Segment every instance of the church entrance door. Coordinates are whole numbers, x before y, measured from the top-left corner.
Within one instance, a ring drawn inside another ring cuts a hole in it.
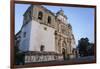
[[[62,49],[63,58],[65,61],[65,48]]]

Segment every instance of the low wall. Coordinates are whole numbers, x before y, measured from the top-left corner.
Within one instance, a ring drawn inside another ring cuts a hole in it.
[[[52,52],[27,52],[29,53],[25,53],[25,63],[39,62],[52,61],[58,60],[57,61],[63,60],[63,56],[60,54],[59,54]]]

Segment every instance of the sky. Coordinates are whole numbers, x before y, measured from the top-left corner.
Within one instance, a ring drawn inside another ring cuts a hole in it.
[[[77,44],[78,44],[78,40],[80,40],[80,38],[85,38],[85,37],[89,38],[89,41],[94,43],[94,14],[95,10],[94,12],[95,9],[93,8],[89,8],[75,7],[56,6],[42,5],[45,7],[50,10],[54,13],[55,13],[61,9],[65,12],[64,13],[68,18],[68,23],[70,23],[72,27],[72,31],[74,35],[76,43]],[[31,4],[15,4],[15,34],[21,29],[23,22],[23,15],[27,9],[30,5]]]

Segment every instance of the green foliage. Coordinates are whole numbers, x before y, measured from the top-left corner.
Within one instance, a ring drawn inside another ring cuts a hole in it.
[[[78,43],[79,52],[80,56],[86,56],[93,55],[94,49],[94,47],[92,47],[93,45],[92,43],[91,47],[89,47],[91,43],[90,43],[88,38],[81,38]]]

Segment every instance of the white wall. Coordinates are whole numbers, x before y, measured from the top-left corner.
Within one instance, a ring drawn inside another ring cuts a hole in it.
[[[29,50],[32,51],[40,51],[40,46],[43,45],[45,46],[45,50],[43,51],[55,51],[55,41],[54,37],[55,39],[54,32],[55,30],[54,29],[39,23],[33,20],[32,21],[31,29],[30,42],[30,46]],[[48,30],[44,30],[44,27],[48,28],[46,29]]]
[[[39,50],[40,42],[40,37],[41,39],[40,34],[40,30],[39,32],[40,28],[39,30],[40,24],[37,22],[32,20],[31,27],[30,42],[30,46],[29,50],[32,51],[39,51],[40,49]]]
[[[21,34],[21,40],[19,49],[22,51],[28,51],[29,50],[29,46],[30,36],[31,24],[31,22],[29,22],[29,23],[25,25],[22,29]],[[23,33],[26,32],[26,37],[23,37]]]
[[[54,36],[55,29],[52,28],[45,25],[42,25],[41,23],[41,29],[40,29],[42,37],[41,38],[41,44],[45,46],[45,51],[55,51],[55,34]],[[46,29],[48,30],[44,30],[44,27],[48,28]]]

